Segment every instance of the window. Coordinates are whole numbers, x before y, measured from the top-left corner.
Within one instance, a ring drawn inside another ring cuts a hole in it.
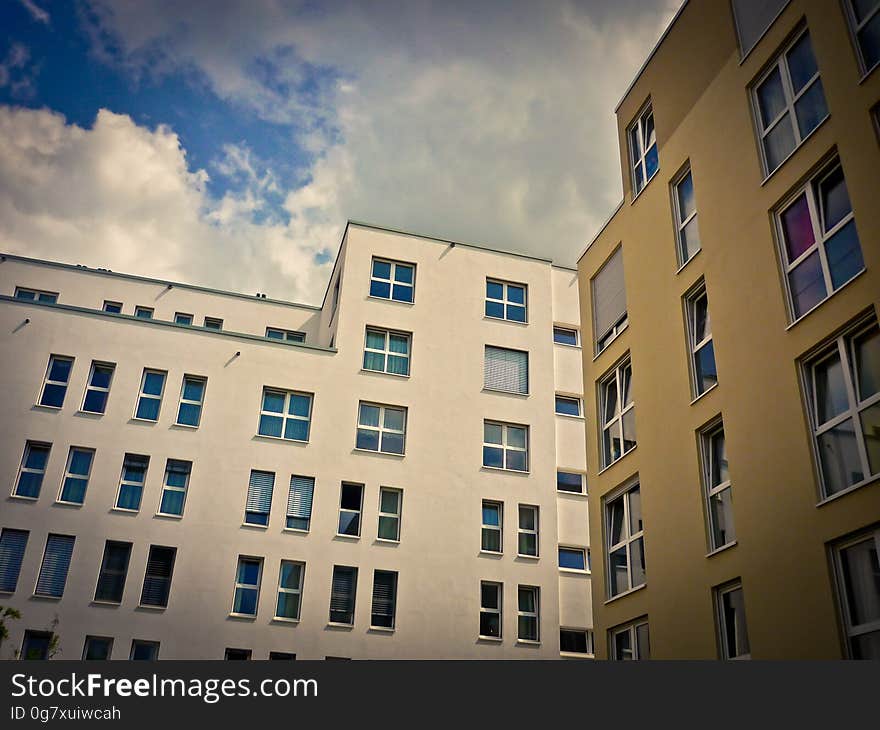
[[[558,560],[560,569],[588,572],[587,551],[583,548],[559,546],[558,551]]]
[[[858,52],[862,70],[866,74],[874,69],[880,62],[880,0],[846,0],[845,4],[848,18]]]
[[[136,511],[140,509],[144,486],[146,473],[149,463],[149,456],[126,454],[124,458],[122,471],[116,504],[117,509]]]
[[[274,472],[251,470],[245,510],[245,524],[261,526],[268,526],[275,478]]]
[[[15,294],[15,298],[53,304],[57,302],[58,294],[53,292],[34,290],[20,287],[16,287]]]
[[[54,636],[51,632],[26,630],[24,633],[21,655],[22,660],[48,660],[50,657],[50,649]]]
[[[402,490],[380,487],[378,527],[378,540],[400,541],[400,527],[402,496]]]
[[[38,405],[61,409],[65,397],[74,359],[69,357],[52,355],[51,354]]]
[[[179,325],[191,326],[193,322],[193,315],[188,313],[176,312],[174,322]]]
[[[132,547],[132,543],[107,540],[105,546],[94,597],[94,601],[121,603],[125,585]]]
[[[135,317],[145,319],[153,319],[154,309],[152,308],[141,306],[135,306]]]
[[[303,563],[286,560],[282,560],[280,566],[278,592],[275,614],[276,619],[298,620],[300,616],[301,598],[305,566]]]
[[[717,614],[718,630],[722,659],[745,659],[750,658],[749,642],[746,624],[742,584],[738,582],[715,589],[715,601]]]
[[[3,528],[0,534],[0,592],[7,593],[15,592],[29,536],[29,531],[6,528]]]
[[[120,302],[105,300],[102,308],[104,312],[113,313],[122,313],[123,304]]]
[[[880,330],[875,320],[847,331],[806,363],[805,370],[810,414],[824,495],[828,497],[865,481],[880,472]]]
[[[184,375],[182,383],[180,400],[176,423],[183,426],[198,427],[200,420],[207,379],[190,375]]]
[[[400,455],[404,454],[407,409],[403,408],[360,402],[356,444],[356,448]]]
[[[578,346],[578,329],[570,328],[559,326],[553,326],[553,339],[555,343],[572,346]]]
[[[252,656],[252,652],[250,649],[226,648],[225,651],[224,660],[250,660]]]
[[[371,628],[395,629],[396,600],[398,573],[393,571],[374,570],[374,574],[371,613]]]
[[[309,441],[311,411],[313,398],[312,394],[290,391],[277,390],[264,387],[263,391],[261,412],[258,430],[259,435],[305,442]]]
[[[608,501],[605,506],[606,520],[606,542],[609,577],[608,584],[610,598],[645,584],[646,578],[643,525],[641,512],[639,484],[635,484],[617,497]]]
[[[71,447],[69,454],[58,501],[73,504],[83,504],[95,451],[76,447]]]
[[[135,415],[136,420],[158,421],[167,372],[155,370],[144,369],[141,384]]]
[[[616,250],[591,281],[594,331],[597,354],[604,350],[607,346],[628,324],[622,247],[618,247]]]
[[[332,322],[338,309],[339,301],[339,295],[341,279],[341,271],[340,274],[337,278],[334,285],[330,321]]]
[[[483,500],[482,508],[481,551],[495,553],[501,553],[503,545],[503,503],[485,500]]]
[[[360,525],[363,497],[363,484],[342,483],[341,488],[339,517],[337,535],[360,537]]]
[[[788,3],[788,0],[733,0],[733,8],[736,28],[742,57],[746,56],[759,40]]]
[[[278,328],[268,327],[266,329],[266,338],[280,340],[290,342],[304,343],[306,339],[305,333],[298,331],[292,331]]]
[[[880,574],[880,530],[861,535],[834,548],[835,566],[838,582],[838,597],[841,602],[848,654],[852,659],[880,659],[880,584],[877,579]]]
[[[728,468],[724,428],[722,424],[718,424],[701,433],[703,455],[703,473],[706,495],[709,526],[710,550],[716,550],[735,541],[735,535],[732,502],[732,491]]]
[[[491,638],[498,639],[502,638],[502,624],[501,620],[502,612],[503,587],[501,583],[481,581],[480,588],[480,611],[479,636],[483,638]]]
[[[603,431],[602,464],[606,467],[618,460],[636,446],[636,432],[635,415],[632,388],[632,367],[628,357],[618,365],[608,377],[600,383],[600,400],[601,412],[600,419]]]
[[[784,274],[786,278],[790,310],[793,320],[799,319],[862,271],[864,266],[860,245],[846,184],[841,166],[837,165],[812,179],[776,216]]]
[[[528,427],[517,425],[488,421],[484,421],[483,466],[486,467],[518,471],[528,471]]]
[[[240,556],[237,566],[232,614],[239,616],[255,617],[257,612],[262,570],[262,559]]]
[[[582,629],[560,628],[560,652],[567,654],[577,654],[592,655],[593,651],[592,632],[586,629]]]
[[[522,556],[537,557],[539,553],[538,546],[539,524],[539,507],[532,505],[519,505],[518,542],[518,555]]]
[[[487,278],[486,283],[485,316],[491,318],[500,319],[523,323],[527,322],[527,285],[519,284]]]
[[[529,391],[529,361],[528,352],[490,346],[486,345],[485,349],[484,368],[484,385],[486,389],[526,395]]]
[[[158,660],[158,655],[160,646],[159,642],[146,641],[134,639],[131,645],[130,660],[142,660],[153,661]]]
[[[563,415],[579,417],[581,416],[581,406],[580,399],[572,397],[556,395],[555,400],[555,413],[558,415]]]
[[[653,177],[659,168],[658,149],[652,105],[649,103],[643,110],[628,131],[630,158],[632,169],[633,199]]]
[[[269,660],[281,660],[288,661],[297,659],[295,653],[284,652],[270,651],[269,654]]]
[[[170,516],[182,516],[192,465],[190,461],[167,459],[163,489],[159,507],[158,514]]]
[[[689,164],[686,169],[673,184],[673,209],[676,228],[677,252],[679,266],[684,266],[701,248],[696,209],[693,178]]]
[[[804,31],[783,51],[767,73],[754,86],[753,97],[766,175],[777,169],[803,141],[828,115],[823,88],[808,32]]]
[[[363,364],[363,369],[372,371],[405,376],[410,374],[410,356],[411,334],[367,327],[366,334]]]
[[[82,411],[90,413],[104,414],[115,368],[114,364],[92,361],[91,368],[82,406]]]
[[[355,605],[358,568],[334,565],[331,588],[330,611],[329,619],[330,623],[349,625],[353,625]]]
[[[539,600],[540,588],[533,586],[518,586],[518,641],[538,642],[540,637],[539,628]]]
[[[86,636],[82,656],[82,660],[109,660],[111,655],[113,643],[113,639],[109,637]]]
[[[650,645],[648,625],[647,621],[638,621],[629,625],[611,630],[610,652],[612,660],[645,660],[650,659]]]
[[[413,303],[414,299],[414,285],[415,265],[399,262],[374,258],[372,262],[372,272],[370,286],[370,296],[402,302]]]
[[[13,495],[34,499],[38,498],[45,473],[47,463],[51,448],[51,444],[40,443],[28,441],[25,446],[21,467]]]
[[[586,494],[585,483],[585,475],[578,473],[557,470],[557,491],[579,494]]]
[[[204,326],[205,328],[219,331],[222,330],[223,323],[223,319],[208,317],[206,316],[204,319]]]
[[[167,608],[176,553],[176,548],[151,545],[148,557],[140,601],[140,606],[145,606],[163,608]]]
[[[33,595],[44,597],[61,598],[64,591],[75,541],[75,537],[66,535],[49,534],[47,540],[37,583]]]
[[[315,479],[311,477],[292,475],[290,481],[286,522],[286,529],[308,531],[310,527]]]
[[[696,290],[686,296],[685,303],[687,318],[687,329],[691,362],[692,389],[695,397],[701,395],[717,384],[718,380],[711,325],[708,307],[708,300],[705,284],[701,283]]]

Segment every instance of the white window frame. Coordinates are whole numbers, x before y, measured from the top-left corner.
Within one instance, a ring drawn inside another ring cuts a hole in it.
[[[559,324],[553,324],[553,340],[554,344],[567,347],[579,348],[581,346],[580,333],[579,327]],[[573,333],[575,341],[573,344],[556,340],[556,331],[558,330]]]
[[[164,392],[167,384],[168,376],[167,371],[150,368],[144,368],[140,382],[139,391],[135,401],[135,408],[132,418],[139,421],[151,423],[157,423],[161,415],[162,403],[164,399]],[[149,400],[158,400],[159,404],[157,412],[156,419],[149,419],[140,417],[137,415],[139,408],[140,402],[143,397]],[[144,387],[148,373],[162,375],[162,387],[159,396],[144,393]]]
[[[630,168],[630,174],[633,193],[632,197],[633,201],[647,186],[660,169],[659,154],[659,142],[657,138],[656,122],[653,111],[652,102],[650,98],[640,110],[631,124],[627,127],[627,144],[629,152]],[[646,157],[651,146],[657,146],[657,167],[649,178],[647,174]],[[649,117],[653,118],[654,124],[654,142],[646,148],[645,143],[645,131]],[[632,142],[633,131],[637,132],[641,152],[637,155]],[[637,184],[636,169],[641,169],[643,182],[640,188]]]
[[[122,313],[123,306],[124,306],[122,302],[111,300],[104,300],[102,306],[102,311],[107,313],[120,314]],[[108,305],[119,308],[119,312],[113,312],[108,309]]]
[[[381,486],[379,492],[379,498],[377,528],[377,540],[385,542],[399,542],[401,533],[402,504],[403,490],[396,488]],[[385,492],[397,494],[397,513],[385,512],[382,508],[382,496]],[[382,518],[389,520],[394,520],[396,525],[396,538],[384,538],[379,535]]]
[[[115,375],[116,364],[104,361],[99,361],[93,360],[91,364],[90,370],[83,396],[80,411],[84,413],[89,413],[97,415],[103,415],[106,411],[109,399],[109,395]],[[86,401],[90,391],[101,392],[106,393],[104,406],[104,410],[100,411],[94,411],[86,410]],[[110,379],[107,387],[96,386],[92,384],[96,366],[110,369]]]
[[[85,638],[81,659],[86,660],[88,653],[89,647],[92,641],[105,642],[109,642],[107,649],[107,653],[106,660],[111,660],[114,638],[112,637],[92,635],[87,635]]]
[[[845,13],[852,36],[853,43],[859,62],[860,69],[864,78],[880,65],[880,60],[876,61],[871,67],[868,67],[858,38],[858,33],[862,31],[874,18],[880,10],[880,3],[876,4],[873,9],[868,12],[861,22],[857,22],[851,0],[844,0]]]
[[[729,526],[728,531],[732,533],[731,538],[722,544],[717,544],[715,539],[716,529],[714,513],[712,507],[712,501],[729,489],[732,499],[732,486],[729,478],[714,485],[712,476],[715,464],[715,454],[714,445],[719,435],[725,439],[725,452],[726,450],[726,436],[723,421],[718,419],[700,431],[700,442],[702,454],[702,465],[705,509],[708,531],[709,550],[712,552],[731,545],[736,544],[735,531],[735,523]]]
[[[84,502],[85,494],[87,490],[96,452],[94,448],[81,447],[72,445],[69,450],[64,472],[56,501],[61,504],[81,506]],[[69,477],[77,480],[84,479],[86,483],[83,496],[83,502],[75,502],[61,499],[63,494],[66,482]],[[89,469],[85,475],[70,472],[70,468],[75,452],[90,453]]]
[[[236,564],[234,583],[233,598],[230,611],[231,616],[247,618],[256,618],[259,611],[261,588],[264,566],[264,559],[260,557],[248,555],[239,555]],[[236,593],[239,589],[244,590],[256,590],[256,600],[253,613],[240,613],[235,611],[235,597]],[[240,566],[242,561],[252,561],[257,562],[259,566],[257,580],[256,584],[244,583],[240,583],[238,579]]]
[[[560,393],[555,393],[555,404],[554,411],[555,415],[571,418],[583,418],[582,399],[578,396],[568,395]],[[575,414],[563,413],[556,409],[559,400],[561,400],[575,403],[577,407],[577,413]]]
[[[724,660],[746,660],[751,658],[750,651],[743,654],[732,656],[728,654],[728,638],[724,612],[724,599],[726,595],[738,591],[743,594],[743,624],[746,628],[746,640],[748,644],[748,636],[745,612],[745,603],[742,582],[737,580],[718,587],[713,590],[715,602],[716,626],[718,634],[720,658]]]
[[[134,316],[137,318],[147,320],[152,320],[155,311],[154,308],[138,305],[136,305],[134,311]],[[150,316],[142,316],[141,312],[142,313],[148,313]]]
[[[363,510],[365,495],[365,485],[361,483],[343,481],[340,486],[337,521],[336,537],[352,539],[360,538],[363,525]],[[357,487],[359,490],[359,506],[357,510],[342,507],[342,499],[343,493],[346,487]],[[343,533],[339,531],[341,519],[343,514],[357,514],[357,530],[356,534]]]
[[[517,585],[517,643],[539,644],[541,640],[540,611],[540,587],[531,585]],[[519,618],[533,618],[535,622],[535,637],[523,637],[520,635]],[[534,597],[535,611],[523,611],[520,607],[519,599],[521,591],[529,591]]]
[[[694,185],[693,172],[689,161],[672,183],[672,199],[675,224],[676,248],[679,268],[682,268],[701,251],[701,242],[698,237],[699,245],[695,252],[688,257],[685,249],[683,237],[684,230],[691,222],[695,221],[699,232],[698,209],[696,202],[696,191]],[[691,185],[694,190],[694,210],[687,216],[683,218],[680,202],[679,188],[689,176],[691,180]]]
[[[100,604],[120,605],[124,596],[133,548],[133,543],[119,540],[106,539],[104,544],[97,577],[93,594],[93,602]],[[98,592],[100,587],[101,579],[105,576],[121,576],[121,583],[120,598],[119,601],[104,597],[98,598]],[[108,550],[111,546],[127,546],[127,553],[124,567],[120,569],[109,568],[105,567]]]
[[[59,293],[45,290],[38,290],[27,287],[22,287],[16,286],[14,296],[17,299],[21,299],[27,301],[35,301],[44,304],[52,304],[57,303]],[[54,297],[54,301],[50,302],[43,301],[39,298],[43,296]],[[34,294],[32,298],[28,297],[20,297],[21,292],[22,293]]]
[[[142,505],[146,486],[146,480],[151,460],[148,455],[137,454],[130,452],[125,452],[123,456],[123,463],[113,509],[126,512],[135,513],[139,512]],[[142,457],[146,460],[144,464],[144,477],[142,482],[136,482],[125,479],[125,461],[127,456]],[[141,491],[138,509],[133,509],[119,506],[120,498],[123,486],[139,487]]]
[[[194,321],[194,315],[189,313],[181,312],[175,312],[174,319],[174,323],[181,326],[191,326]],[[180,321],[181,319],[186,321]]]
[[[365,327],[364,356],[362,360],[362,370],[366,372],[382,373],[399,377],[409,377],[411,373],[412,339],[412,333],[368,325]],[[390,350],[390,335],[404,337],[407,341],[407,350],[405,356]],[[405,359],[407,364],[407,373],[393,373],[388,368],[389,356]],[[377,370],[366,367],[366,353],[378,354],[383,356],[384,370]],[[368,345],[368,337],[370,332],[383,335],[384,341],[384,349],[373,348]]]
[[[204,328],[216,331],[222,331],[223,325],[223,319],[214,317],[210,317],[206,316],[204,319],[204,323],[203,326]]]
[[[502,501],[485,499],[481,501],[481,531],[480,552],[490,554],[503,554],[503,534],[504,512],[504,505]],[[498,526],[485,523],[483,517],[483,511],[486,507],[497,508],[498,512],[499,522]],[[486,532],[498,532],[498,538],[499,550],[492,550],[485,547],[485,542],[484,538]]]
[[[314,409],[314,394],[303,391],[290,390],[268,386],[263,386],[261,393],[260,410],[258,421],[257,437],[291,441],[299,443],[309,443],[311,436],[311,419]],[[286,427],[289,420],[307,423],[308,439],[296,439],[285,437]],[[309,398],[309,414],[305,417],[289,413],[290,400],[293,395]],[[260,423],[264,415],[273,418],[281,418],[281,436],[260,433]],[[267,411],[264,407],[266,392],[284,396],[284,401],[281,412]]]
[[[717,356],[714,350],[714,344],[707,290],[705,281],[701,280],[698,284],[691,289],[685,296],[684,301],[686,316],[686,330],[688,342],[692,396],[696,399],[718,386],[717,361]],[[698,379],[698,356],[702,350],[711,346],[716,370],[716,381],[704,389]],[[698,342],[696,333],[697,321],[697,308],[701,300],[705,300],[706,309],[705,328],[707,332]]]
[[[634,395],[628,404],[622,402],[624,394],[623,384],[626,370],[629,369],[630,393],[634,385],[631,358],[628,353],[599,383],[599,398],[600,414],[599,421],[601,429],[600,438],[600,448],[602,468],[607,468],[621,459],[635,448],[637,444],[637,439],[630,448],[626,449],[623,428],[623,422],[625,415],[635,408]],[[610,452],[606,459],[605,442],[605,434],[613,429],[619,437],[621,452],[617,458],[612,458]],[[615,412],[609,420],[605,420],[608,387],[613,380],[617,392]]]
[[[586,473],[578,470],[557,468],[556,473],[557,473],[556,488],[557,493],[585,496],[588,494],[586,475]],[[559,489],[559,473],[581,476],[581,487],[579,491],[574,491],[563,489]]]
[[[181,381],[181,386],[177,412],[175,419],[175,425],[180,427],[187,428],[196,429],[200,427],[202,413],[208,381],[207,377],[188,374],[184,374]],[[181,423],[180,418],[180,409],[184,404],[198,407],[199,416],[196,425]],[[202,395],[200,400],[188,399],[184,397],[187,381],[193,381],[202,383]]]
[[[278,584],[277,589],[278,594],[297,595],[297,612],[295,617],[278,616],[278,601],[276,595],[276,600],[273,619],[277,621],[298,622],[300,619],[302,611],[302,596],[306,564],[301,561],[288,560],[282,559],[279,566]],[[299,578],[298,585],[294,588],[289,588],[282,586],[281,581],[285,562],[299,566]]]
[[[379,453],[404,456],[406,451],[406,434],[408,422],[408,407],[386,404],[382,404],[369,401],[359,401],[358,408],[356,432],[362,430],[376,432],[378,436],[378,449],[369,449],[357,446],[357,432],[355,449],[372,453]],[[361,407],[365,405],[379,409],[379,421],[378,426],[362,425],[360,421]],[[403,415],[403,430],[392,429],[384,426],[386,409],[401,411]],[[382,449],[385,433],[402,436],[403,446],[402,452],[388,451]]]
[[[832,549],[837,598],[840,606],[840,616],[845,640],[847,657],[852,658],[852,651],[851,640],[858,636],[880,631],[880,619],[856,625],[852,625],[851,618],[852,614],[849,602],[849,588],[846,582],[843,570],[842,551],[864,542],[873,540],[875,549],[880,556],[880,529],[874,529],[867,532],[863,532],[849,539],[834,545]]]
[[[280,341],[304,343],[306,339],[306,335],[304,332],[291,330],[275,327],[271,327],[267,326],[265,337],[268,339],[272,339]],[[271,337],[270,332],[280,333],[282,337]]]
[[[650,643],[649,624],[646,617],[628,623],[624,625],[612,628],[609,632],[609,658],[615,660],[627,660],[625,659],[637,660],[650,659]],[[616,636],[625,632],[629,633],[629,636],[631,657],[622,657],[617,655],[617,649],[615,639]],[[645,654],[639,640],[638,628],[644,626],[648,632],[648,650]]]
[[[517,473],[529,473],[530,469],[530,428],[528,425],[503,422],[490,419],[484,419],[484,434],[483,447],[488,447],[502,450],[502,467],[488,466],[483,462],[483,468],[490,469],[516,472]],[[511,427],[525,430],[525,448],[509,445],[508,431],[508,427]],[[502,442],[499,444],[485,441],[485,425],[488,424],[502,427]],[[507,457],[508,451],[525,453],[525,468],[521,470],[507,467],[508,460]]]
[[[519,504],[517,512],[517,521],[518,525],[517,536],[517,557],[540,558],[540,509],[538,505],[526,504]],[[521,553],[519,537],[523,535],[534,535],[535,541],[535,553]],[[522,524],[522,510],[530,510],[534,516],[534,529],[524,528]]]
[[[42,408],[48,408],[60,411],[63,405],[70,382],[70,377],[72,376],[75,358],[68,356],[51,354],[49,360],[37,401],[37,405]],[[62,402],[60,406],[47,405],[42,403],[47,385],[52,385],[64,388],[64,394],[62,397]],[[68,373],[68,380],[64,381],[51,380],[50,375],[53,364],[56,360],[70,362],[70,367]]]
[[[18,472],[13,487],[12,496],[22,499],[27,499],[36,501],[42,491],[42,486],[45,479],[45,475],[51,453],[52,443],[31,440],[27,440]],[[32,473],[41,475],[40,485],[37,496],[31,496],[18,494],[20,480],[23,473]],[[33,446],[42,447],[47,450],[45,466],[41,469],[25,466],[31,449]]]
[[[579,552],[583,555],[583,562],[585,567],[583,569],[564,567],[557,561],[559,570],[562,572],[566,572],[580,574],[590,574],[589,552],[587,547],[567,544],[558,544],[558,552],[564,550]]]
[[[370,269],[370,280],[369,297],[404,304],[414,305],[415,301],[416,271],[417,265],[413,263],[376,256],[371,258]],[[412,289],[412,301],[407,301],[393,298],[393,290],[395,282]],[[373,274],[374,264],[376,261],[390,265],[390,279],[385,279],[377,277]],[[398,282],[395,277],[398,266],[412,268],[412,283]],[[388,283],[389,287],[389,293],[388,297],[382,297],[372,293],[372,281],[384,283]]]
[[[560,653],[562,656],[581,657],[594,655],[594,642],[593,633],[591,629],[580,627],[564,626],[560,626]],[[586,652],[567,651],[562,649],[561,644],[561,636],[562,632],[585,634],[586,644]]]
[[[373,572],[373,589],[371,595],[370,628],[375,631],[393,632],[396,628],[398,588],[399,582],[399,571],[376,569]],[[382,616],[375,611],[376,604],[375,600],[376,576],[380,573],[393,576],[393,583],[391,605],[390,626],[384,626],[374,623],[374,616]]]
[[[606,569],[608,578],[606,588],[607,598],[612,599],[647,585],[647,570],[644,571],[644,582],[637,584],[633,583],[633,555],[632,546],[641,539],[643,562],[647,564],[644,534],[644,519],[641,530],[631,531],[630,512],[630,495],[634,490],[639,490],[641,512],[641,493],[639,481],[634,481],[605,498],[603,506],[603,516],[605,532],[604,540],[606,548]],[[613,593],[613,570],[610,555],[621,548],[625,548],[627,560],[626,568],[627,582],[627,587],[617,593]],[[618,500],[622,500],[623,504],[622,536],[620,541],[612,544],[611,539],[612,528],[610,507]]]
[[[184,513],[187,494],[192,472],[192,462],[180,459],[167,459],[165,472],[163,478],[163,485],[160,493],[157,514],[165,517],[182,518]],[[190,464],[189,470],[186,474],[186,479],[183,487],[176,486],[168,484],[168,476],[171,471],[169,468],[169,461],[185,462]],[[181,492],[183,496],[180,513],[168,513],[162,511],[162,504],[164,495],[166,491]]]
[[[480,620],[478,624],[478,635],[480,639],[484,639],[492,641],[501,641],[503,638],[503,583],[498,581],[480,581]],[[484,613],[498,616],[498,636],[493,636],[480,633],[479,629],[482,622],[481,618]],[[497,599],[497,608],[484,607],[482,600],[483,586],[491,586],[495,588]]]
[[[502,299],[491,297],[490,298],[487,291],[484,298],[484,315],[486,318],[500,321],[506,321],[524,325],[529,323],[529,297],[528,284],[499,279],[492,277],[486,277],[486,284],[492,283],[497,285],[501,285],[503,289]],[[504,317],[497,317],[486,313],[485,306],[485,302],[491,302],[502,305],[504,312]],[[521,304],[510,299],[508,293],[509,285],[524,289],[524,302]],[[524,308],[524,318],[522,321],[507,317],[507,305]]]

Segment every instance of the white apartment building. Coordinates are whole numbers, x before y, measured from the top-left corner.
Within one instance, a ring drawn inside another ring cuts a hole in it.
[[[10,657],[207,659],[439,658],[526,659],[592,656],[592,616],[577,273],[549,261],[349,222],[321,308],[11,255],[0,257],[0,474],[7,491],[0,501],[0,604],[21,611],[0,651]]]

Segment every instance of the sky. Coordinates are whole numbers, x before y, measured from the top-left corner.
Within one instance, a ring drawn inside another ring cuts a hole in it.
[[[570,266],[620,200],[621,186],[614,108],[675,12],[681,0],[373,0],[369,2],[302,0],[4,0],[0,6],[0,251],[308,303],[320,303],[347,219],[549,258]]]

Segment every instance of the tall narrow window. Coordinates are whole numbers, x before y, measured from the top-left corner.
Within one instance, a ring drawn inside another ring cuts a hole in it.
[[[703,454],[703,466],[709,524],[710,550],[716,550],[735,541],[735,534],[732,501],[732,491],[727,460],[724,429],[722,423],[710,428],[701,434]]]
[[[539,616],[540,602],[540,589],[535,586],[518,586],[518,641],[537,642],[540,638],[540,620]]]
[[[606,348],[609,343],[627,326],[628,322],[622,245],[612,255],[593,278],[591,282],[595,344],[595,349],[597,354]]]
[[[518,544],[518,554],[522,556],[537,557],[539,553],[538,549],[539,521],[539,507],[532,505],[519,505]]]
[[[370,296],[385,299],[408,303],[414,303],[414,287],[415,265],[401,262],[374,258],[372,262],[372,270],[370,286]]]
[[[29,531],[6,528],[3,528],[0,534],[0,592],[11,593],[15,592],[29,536]]]
[[[722,659],[747,659],[750,655],[749,641],[747,630],[742,584],[738,582],[715,589],[715,597],[720,645]]]
[[[527,288],[526,284],[521,284],[487,278],[486,283],[485,317],[523,323],[527,322]]]
[[[258,431],[259,435],[307,442],[309,438],[313,396],[308,393],[263,388],[262,405]]]
[[[378,526],[378,540],[400,541],[400,527],[402,496],[402,490],[382,487],[380,491]]]
[[[528,449],[528,443],[529,431],[527,426],[518,425],[488,421],[484,421],[483,466],[494,468],[525,472],[529,470]]]
[[[639,485],[636,484],[605,504],[607,552],[608,558],[608,582],[609,598],[646,584],[646,576],[643,524],[642,520]]]
[[[864,74],[871,72],[880,62],[880,0],[845,0],[845,4],[848,18],[857,49],[862,70]]]
[[[176,548],[151,545],[149,553],[140,601],[140,605],[161,608],[167,607],[168,603],[176,554]]]
[[[245,524],[268,526],[271,507],[275,476],[274,472],[252,470],[250,475],[245,514]]]
[[[192,462],[174,459],[167,459],[163,489],[158,512],[160,515],[182,516],[186,497],[192,464]]]
[[[339,520],[337,533],[340,535],[358,537],[360,536],[361,516],[364,486],[360,484],[344,483],[341,485],[340,498]]]
[[[503,587],[501,583],[481,581],[480,586],[480,600],[479,633],[480,637],[498,639],[502,638],[502,597]]]
[[[135,414],[135,418],[141,420],[158,421],[166,377],[165,371],[144,369]]]
[[[650,659],[650,645],[648,624],[645,620],[632,623],[623,627],[612,629],[610,633],[610,652],[612,660],[645,660]]]
[[[691,361],[692,389],[695,397],[701,395],[718,383],[718,379],[707,294],[705,284],[701,283],[698,287],[686,296],[685,301],[687,317],[687,328]]]
[[[207,379],[197,376],[185,375],[183,379],[179,406],[176,424],[181,425],[195,427],[199,426]]]
[[[407,410],[403,408],[361,402],[359,406],[359,413],[356,444],[355,448],[403,455],[405,446],[406,418]]]
[[[490,346],[486,345],[485,349],[484,368],[484,389],[527,395],[529,391],[528,352]]]
[[[369,327],[366,330],[363,369],[372,371],[405,376],[410,374],[410,355],[411,335],[407,333]]]
[[[54,408],[61,408],[66,394],[74,359],[69,357],[55,355],[51,355],[49,361],[38,405]]]
[[[13,493],[15,496],[35,499],[39,497],[51,448],[50,444],[27,441],[25,447],[18,477]]]
[[[341,566],[335,565],[333,570],[331,590],[329,622],[339,624],[350,625],[354,623],[357,577],[358,571],[356,567]]]
[[[880,529],[861,535],[835,547],[834,552],[842,614],[845,626],[848,655],[854,659],[880,659],[880,583],[877,578],[880,574]]]
[[[49,534],[47,540],[34,595],[44,597],[61,598],[64,592],[75,541],[75,537],[66,535]]]
[[[292,475],[290,481],[286,522],[286,529],[308,531],[310,527],[315,479],[311,477]]]
[[[600,398],[602,433],[602,464],[606,467],[618,460],[636,446],[636,432],[635,415],[632,388],[632,366],[628,356],[600,384]]]
[[[139,511],[142,499],[146,473],[149,463],[149,456],[126,454],[124,458],[122,471],[116,504],[116,508],[126,510]]]
[[[58,501],[73,504],[83,504],[94,456],[94,450],[71,447],[69,453],[66,468]]]
[[[502,536],[503,532],[503,503],[499,502],[483,500],[482,507],[481,550],[485,552],[497,553],[501,553],[503,544]]]
[[[695,200],[693,176],[689,165],[673,184],[673,209],[675,218],[678,260],[679,266],[684,266],[701,248]]]
[[[115,368],[115,364],[92,361],[91,368],[82,406],[82,412],[104,414]]]
[[[292,561],[282,560],[280,565],[278,593],[275,614],[275,618],[291,620],[298,620],[300,616],[301,598],[305,566],[303,563]]]
[[[135,317],[145,319],[153,319],[154,310],[153,308],[142,306],[135,306]]]
[[[106,541],[95,593],[94,600],[104,602],[121,603],[123,596],[132,547],[130,542]]]
[[[371,628],[395,629],[395,625],[398,573],[393,571],[374,570],[374,574],[371,613]]]
[[[263,562],[261,558],[240,556],[237,567],[232,611],[234,615],[251,617],[256,616],[257,612]]]
[[[659,168],[658,148],[652,106],[650,102],[640,113],[636,120],[628,130],[629,147],[632,170],[633,198],[637,195],[652,178]]]

